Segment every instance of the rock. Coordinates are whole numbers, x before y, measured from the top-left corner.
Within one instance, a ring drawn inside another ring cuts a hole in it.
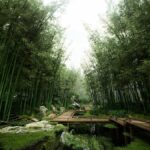
[[[89,143],[83,142],[85,143],[81,142],[81,139],[75,136],[70,133],[64,131],[64,133],[63,131],[60,137],[61,144],[62,143],[64,143],[62,144],[66,146],[70,149],[79,149],[86,150],[90,150],[87,144]]]
[[[48,118],[50,119],[54,119],[57,115],[53,113],[49,115]]]
[[[45,127],[45,129],[49,129],[53,128],[53,126],[49,124],[46,124]]]
[[[34,122],[27,124],[24,126],[10,126],[0,129],[0,133],[27,133],[32,132],[47,131],[54,130],[54,128],[55,126],[49,124],[49,122],[45,120],[42,121]]]
[[[17,126],[10,126],[0,129],[0,133],[18,133],[24,130],[22,129],[25,127]]]
[[[60,107],[60,111],[62,114],[65,110],[65,108],[64,107]]]
[[[33,129],[46,130],[47,131],[53,129],[53,125],[50,125],[48,121],[44,120],[42,121],[30,123],[25,126],[25,128],[29,129]]]
[[[46,112],[49,110],[44,106],[40,106],[40,111],[44,118],[46,116]]]
[[[61,124],[57,124],[55,127],[55,131],[60,131],[58,132],[63,131],[67,128],[65,126]]]
[[[31,118],[31,121],[36,122],[40,121],[36,118]]]
[[[79,104],[76,102],[75,101],[72,105],[76,108],[80,108],[80,104]]]
[[[65,133],[67,132],[62,132],[61,137],[61,141],[64,145],[66,141],[65,140]]]
[[[49,121],[44,120],[43,121],[35,122],[27,124],[26,125],[25,127],[28,128],[44,128],[48,125],[50,124],[47,122]],[[50,127],[51,126],[49,126],[49,127]]]

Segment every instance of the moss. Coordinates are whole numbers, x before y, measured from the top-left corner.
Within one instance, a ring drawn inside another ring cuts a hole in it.
[[[116,125],[112,124],[105,124],[104,127],[111,129],[116,129],[118,127]]]
[[[150,150],[150,144],[147,143],[142,140],[138,139],[135,139],[132,143],[125,147],[117,147],[113,150]]]
[[[64,131],[68,130],[68,128],[61,124],[57,124],[54,128],[54,131],[56,135],[59,135]]]
[[[42,140],[46,137],[49,137],[47,138],[51,139],[55,138],[55,136],[54,132],[49,132],[39,131],[41,132],[27,133],[20,133],[14,134],[10,133],[0,134],[0,145],[1,149],[6,150],[17,150],[25,148],[29,146],[31,146],[37,143]]]
[[[53,131],[41,131],[35,132],[29,133],[31,132],[25,133],[0,133],[0,149],[5,150],[17,150],[24,149],[24,148],[32,146],[44,140],[48,142],[50,146],[54,145],[58,140],[57,138],[56,140],[56,136],[62,132],[66,128],[62,125],[58,125],[54,127]]]

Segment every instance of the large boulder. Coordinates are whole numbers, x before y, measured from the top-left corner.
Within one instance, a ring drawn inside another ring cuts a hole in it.
[[[18,126],[9,126],[7,127],[3,127],[5,128],[0,129],[0,133],[17,133],[24,132],[24,127]]]
[[[79,109],[81,107],[80,104],[79,104],[76,102],[75,101],[72,105],[74,106],[72,107]]]
[[[30,120],[34,122],[38,122],[39,120],[36,118],[31,118]]]
[[[0,133],[29,133],[33,132],[46,131],[50,131],[52,130],[56,132],[54,133],[58,133],[56,134],[63,132],[63,129],[64,131],[66,127],[60,124],[54,125],[49,124],[49,122],[45,120],[42,121],[34,122],[27,124],[24,126],[11,126],[5,127],[1,129],[0,128]]]
[[[46,129],[51,129],[53,126],[49,124],[49,122],[45,120],[37,122],[35,122],[27,124],[26,125],[25,127],[28,128],[39,129],[37,128]]]
[[[54,119],[57,115],[53,113],[49,115],[48,118],[50,119]]]
[[[41,113],[43,117],[45,117],[48,110],[45,106],[40,106],[39,110],[40,108],[40,113]]]

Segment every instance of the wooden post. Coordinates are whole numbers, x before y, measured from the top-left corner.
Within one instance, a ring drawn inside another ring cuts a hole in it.
[[[123,131],[124,129],[124,134],[126,133],[126,120],[124,120]],[[124,135],[125,144],[126,146],[127,142],[127,137],[128,136]]]
[[[69,130],[69,120],[68,122],[69,118],[67,118],[67,123],[68,121],[67,126]]]
[[[132,141],[133,139],[133,133],[132,126],[129,127],[130,131],[130,135]]]

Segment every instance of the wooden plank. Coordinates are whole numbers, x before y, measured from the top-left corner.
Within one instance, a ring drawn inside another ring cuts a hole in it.
[[[55,118],[54,120],[57,119],[61,119],[72,118],[73,116],[76,112],[75,110],[71,110],[66,112],[65,112],[61,115]]]
[[[57,119],[52,120],[53,122],[68,123],[106,123],[110,122],[109,119],[101,119],[97,118],[96,120],[96,118],[92,119],[94,118],[90,119],[92,118],[64,118],[66,119],[62,118],[64,119],[60,118],[55,118]]]
[[[120,118],[112,117],[108,119],[102,119],[93,117],[85,118],[73,118],[74,114],[78,111],[72,110],[68,110],[70,111],[65,112],[61,115],[53,119],[52,122],[67,123],[72,123],[76,124],[85,123],[106,123],[113,122],[122,126],[128,126],[128,125],[137,127],[145,130],[150,132],[150,123],[146,121],[137,120],[137,119]]]
[[[150,123],[150,120],[146,119],[139,118],[141,119],[130,117],[132,118],[128,118],[128,120],[135,120],[145,122]]]
[[[134,120],[133,119],[131,120],[130,118],[128,121],[127,119],[127,124],[133,126],[143,129],[150,132],[150,123],[148,122],[137,120],[138,119]]]
[[[110,118],[110,121],[112,121],[122,126],[128,126],[129,125],[143,129],[150,132],[150,123],[146,121],[136,120],[138,119],[132,119],[118,118]]]
[[[124,118],[110,118],[109,120],[122,126],[125,126],[126,124],[126,122]]]

